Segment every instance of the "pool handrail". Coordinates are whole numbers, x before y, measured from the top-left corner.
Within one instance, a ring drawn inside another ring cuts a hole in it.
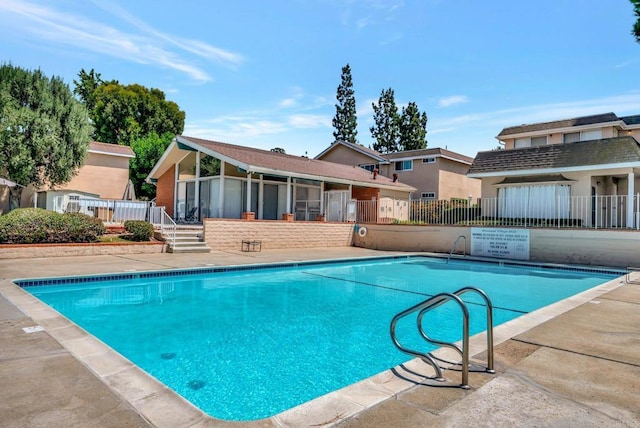
[[[493,332],[493,308],[491,300],[484,291],[476,287],[468,286],[451,293],[457,296],[460,296],[469,292],[474,292],[480,295],[484,300],[487,308],[487,312],[486,316],[487,322],[486,334],[487,338],[487,366],[485,371],[489,373],[495,373],[494,364],[494,349],[493,345],[494,341]],[[442,301],[431,308],[424,308],[418,315],[417,320],[418,330],[422,337],[429,342],[454,349],[462,356],[463,350],[455,344],[441,341],[429,337],[424,330],[422,326],[422,320],[428,309],[434,309],[446,302]]]
[[[463,257],[466,256],[466,248],[467,244],[465,235],[459,235],[454,242],[454,243],[451,249],[446,261],[447,265],[452,256],[453,252],[456,248],[460,239],[462,238],[464,240]]]
[[[458,296],[470,292],[475,292],[481,295],[487,304],[487,368],[484,370],[488,373],[495,373],[493,353],[493,317],[492,312],[493,308],[489,297],[480,289],[473,287],[464,287],[452,293],[445,292],[437,294],[395,315],[392,319],[390,326],[390,332],[393,343],[399,350],[413,356],[418,357],[432,366],[436,372],[436,380],[443,382],[442,369],[435,360],[445,361],[429,353],[425,353],[405,347],[398,340],[395,332],[397,323],[400,319],[419,311],[417,322],[418,331],[425,340],[430,343],[451,348],[457,351],[462,357],[461,367],[462,377],[460,387],[464,389],[469,389],[468,379],[469,367],[469,312],[465,302]],[[463,317],[462,348],[455,344],[430,338],[423,330],[422,321],[425,313],[450,301],[455,301],[461,309]],[[451,363],[456,365],[459,363]]]

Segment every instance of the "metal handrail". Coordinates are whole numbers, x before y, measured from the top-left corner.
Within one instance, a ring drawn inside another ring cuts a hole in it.
[[[443,382],[442,369],[436,361],[440,359],[430,354],[408,348],[400,344],[395,333],[397,322],[403,318],[420,310],[417,319],[417,326],[420,334],[427,342],[437,345],[448,347],[457,351],[461,356],[462,377],[460,387],[468,390],[469,354],[469,313],[466,305],[459,296],[468,292],[473,291],[481,295],[487,304],[487,365],[486,372],[495,374],[493,351],[493,309],[490,299],[483,291],[474,287],[465,287],[452,293],[440,293],[401,312],[394,316],[390,325],[391,338],[395,346],[401,351],[421,359],[432,366],[436,372],[436,380]],[[446,342],[430,338],[423,330],[422,321],[425,313],[450,301],[455,301],[461,308],[463,317],[462,348],[453,343]]]
[[[466,236],[464,235],[459,235],[456,239],[451,249],[446,263],[448,264],[449,261],[452,256],[453,252],[457,246],[458,243],[461,237],[462,239],[463,237],[464,241],[463,256],[466,256]]]
[[[161,210],[160,220],[161,218],[160,224],[161,232],[163,236],[167,236],[167,240],[169,241],[171,247],[175,246],[176,239],[177,225],[175,221],[169,216],[164,207],[155,207]]]
[[[487,309],[486,319],[487,317],[487,366],[485,371],[489,373],[495,373],[494,364],[494,354],[493,345],[494,341],[493,334],[493,307],[491,301],[484,291],[475,287],[468,286],[451,293],[457,296],[460,296],[469,292],[474,292],[480,295],[484,299]],[[430,308],[425,308],[418,314],[417,323],[419,332],[424,339],[432,343],[449,347],[456,350],[464,358],[463,349],[452,343],[444,342],[431,338],[427,335],[422,326],[422,320],[425,314],[429,309],[433,309],[445,303],[445,301],[441,301]]]

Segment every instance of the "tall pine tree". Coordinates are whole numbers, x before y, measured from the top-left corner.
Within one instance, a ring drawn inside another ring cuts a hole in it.
[[[350,66],[348,64],[342,68],[341,82],[337,89],[337,95],[336,114],[331,123],[335,129],[333,133],[334,139],[344,141],[355,144],[357,144],[357,126],[356,105],[354,93]]]
[[[400,150],[412,150],[423,149],[427,148],[426,133],[427,116],[425,112],[420,112],[415,102],[409,102],[407,107],[403,107],[399,125],[400,143]]]
[[[375,125],[370,128],[371,135],[376,141],[373,145],[373,149],[382,153],[389,153],[398,151],[400,138],[399,121],[398,109],[396,105],[393,89],[389,88],[386,90],[383,89],[379,98],[378,103],[372,103]]]

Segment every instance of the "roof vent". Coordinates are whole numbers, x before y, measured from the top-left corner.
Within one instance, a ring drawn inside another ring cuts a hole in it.
[[[393,182],[397,182],[398,178],[398,174],[394,173],[393,176]]]

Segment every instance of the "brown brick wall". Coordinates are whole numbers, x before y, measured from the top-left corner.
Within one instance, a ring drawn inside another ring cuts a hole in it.
[[[170,168],[159,178],[156,184],[156,206],[164,206],[167,213],[172,217],[174,217],[174,180],[175,170],[174,168]]]
[[[241,240],[261,240],[263,249],[309,248],[318,247],[339,247],[352,246],[354,224],[346,223],[320,222],[292,222],[259,220],[253,221],[248,221],[224,219],[205,219],[205,240],[212,250],[241,250]]]

